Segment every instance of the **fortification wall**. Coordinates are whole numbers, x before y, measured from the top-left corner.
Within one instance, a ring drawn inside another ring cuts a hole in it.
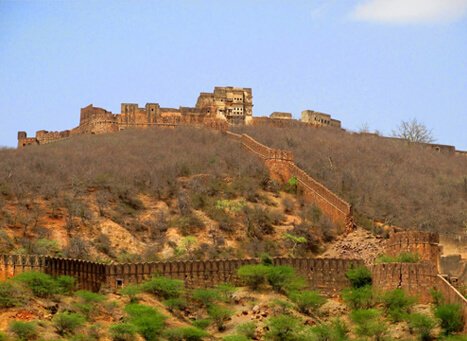
[[[435,266],[427,261],[422,263],[391,263],[377,264],[372,266],[371,269],[374,287],[380,290],[392,290],[398,288],[400,288],[410,295],[417,296],[422,303],[427,303],[431,302],[431,298],[430,289],[436,288],[437,274]]]
[[[103,264],[81,260],[40,256],[0,256],[0,280],[4,280],[25,271],[41,271],[54,276],[67,275],[75,277],[79,288],[88,290],[97,291],[103,287],[114,289],[132,283],[140,283],[156,274],[185,281],[186,286],[190,288],[209,287],[222,283],[230,282],[239,285],[240,281],[236,275],[236,270],[242,265],[259,263],[259,259],[241,259],[194,261],[177,261],[123,264]],[[345,276],[346,271],[352,267],[363,264],[362,260],[334,259],[284,258],[273,258],[273,265],[288,265],[293,267],[307,279],[309,288],[315,289],[332,296],[350,284]]]
[[[403,232],[397,232],[391,234],[386,247],[386,253],[391,256],[396,256],[404,252],[418,253],[421,259],[422,260],[430,261],[438,267],[441,250],[439,244],[439,233],[416,231],[405,231]]]
[[[441,292],[444,298],[446,303],[452,304],[456,304],[460,305],[463,314],[464,322],[464,331],[467,332],[467,299],[442,276],[437,274],[435,284],[435,288]]]
[[[260,143],[248,135],[244,134],[240,136],[242,144],[250,151],[254,153],[263,159],[273,179],[282,183],[286,182],[292,177],[296,177],[298,184],[298,188],[299,192],[307,202],[313,203],[321,209],[324,215],[330,218],[336,225],[341,227],[347,231],[353,230],[354,225],[351,205],[342,199],[323,185],[311,177],[294,163],[293,152],[270,148]],[[231,133],[229,135],[238,140],[240,135]]]

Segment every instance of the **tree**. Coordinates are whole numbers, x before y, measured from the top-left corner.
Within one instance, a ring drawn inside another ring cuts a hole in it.
[[[408,121],[402,121],[396,129],[392,131],[392,135],[399,138],[408,140],[408,141],[412,142],[427,143],[431,143],[435,141],[435,139],[432,133],[432,130],[429,130],[423,123],[419,122],[414,118]]]

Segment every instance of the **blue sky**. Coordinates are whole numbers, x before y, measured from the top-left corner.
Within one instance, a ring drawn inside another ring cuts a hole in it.
[[[326,112],[341,120],[346,129],[357,130],[366,122],[370,129],[389,134],[401,121],[416,118],[431,128],[438,143],[455,145],[458,149],[467,150],[467,0],[443,0],[281,1],[267,0],[207,1],[197,0],[175,1],[0,1],[0,146],[15,146],[17,130],[26,130],[30,136],[38,130],[64,130],[78,125],[80,108],[92,103],[118,114],[121,102],[135,102],[142,106],[147,102],[157,102],[164,106],[193,106],[200,91],[210,91],[217,85],[253,87],[254,116],[268,115],[274,111],[288,111],[298,118],[302,110],[309,109]]]

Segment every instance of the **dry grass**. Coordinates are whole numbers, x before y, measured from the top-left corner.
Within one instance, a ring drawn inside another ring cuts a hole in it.
[[[404,227],[455,233],[467,228],[467,158],[437,153],[420,145],[409,145],[402,141],[387,140],[374,137],[346,133],[332,129],[288,128],[282,129],[266,127],[249,127],[242,130],[266,145],[293,151],[297,164],[331,189],[353,204],[357,212],[366,216],[382,219],[386,222]],[[360,222],[364,224],[366,219],[360,217]]]

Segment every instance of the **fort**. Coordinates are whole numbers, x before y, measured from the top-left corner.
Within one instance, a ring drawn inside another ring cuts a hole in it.
[[[157,103],[147,103],[143,108],[133,103],[122,103],[120,113],[115,114],[102,108],[96,107],[91,104],[81,109],[79,125],[73,129],[57,132],[51,132],[44,130],[37,131],[35,137],[28,137],[26,132],[18,131],[18,148],[33,145],[40,145],[65,139],[79,134],[97,134],[115,132],[129,128],[145,128],[157,126],[198,125],[204,125],[213,122],[227,125],[249,125],[290,126],[311,126],[336,125],[315,121],[301,121],[293,119],[291,113],[272,113],[270,117],[253,117],[253,100],[251,88],[245,88],[228,86],[226,87],[215,87],[212,93],[204,92],[200,94],[194,107],[188,107],[170,108],[162,107]],[[339,122],[340,128],[340,121],[332,120],[332,122]]]

